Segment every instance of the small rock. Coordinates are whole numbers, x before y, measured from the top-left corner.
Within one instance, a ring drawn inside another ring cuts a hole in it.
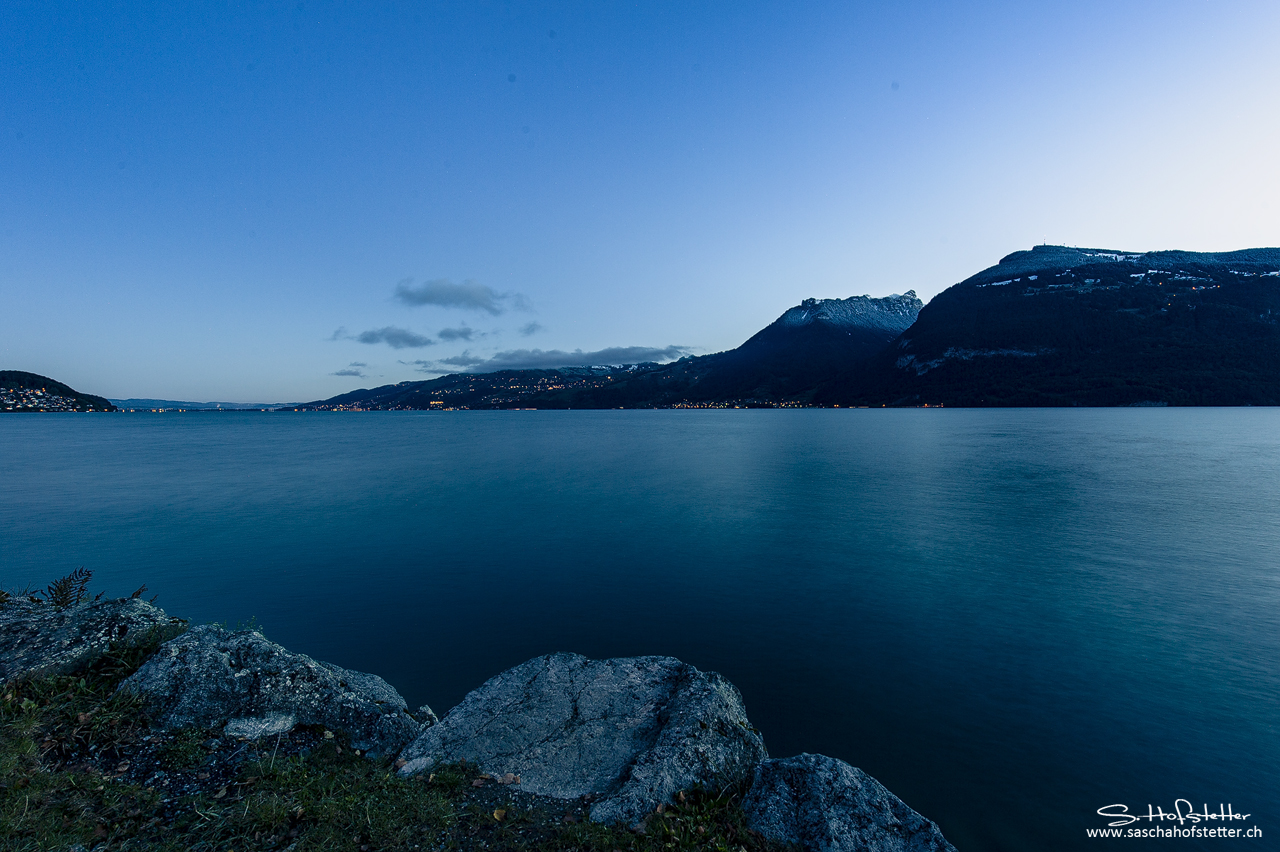
[[[935,823],[918,814],[866,773],[839,760],[821,755],[803,754],[791,758],[763,761],[756,769],[753,782],[742,804],[749,828],[764,836],[783,843],[799,845],[807,852],[956,852]]]
[[[599,822],[637,824],[659,804],[700,783],[718,788],[745,778],[766,754],[762,738],[748,723],[739,692],[719,674],[702,672],[671,657],[646,657],[593,661],[579,655],[562,653],[536,658],[491,679],[410,744],[400,755],[407,763],[399,772],[406,775],[428,770],[440,762],[465,761],[496,777],[519,774],[522,791],[563,799],[576,799],[591,792],[601,794],[591,807],[591,818]]]
[[[216,625],[200,625],[164,645],[119,688],[143,696],[151,718],[166,729],[193,727],[216,729],[224,726],[228,735],[250,739],[282,733],[299,724],[320,725],[329,730],[342,730],[348,735],[354,748],[376,755],[397,751],[421,731],[421,725],[408,714],[406,702],[390,685],[375,675],[350,671],[291,652],[250,630],[231,632]]]
[[[84,603],[60,609],[48,603],[15,598],[0,606],[0,684],[16,680],[73,674],[84,670],[103,657],[112,647],[131,648],[141,645],[158,635],[167,639],[183,629],[185,622],[168,616],[160,609],[142,599],[123,598]]]
[[[224,729],[224,735],[252,740],[268,736],[286,733],[292,730],[297,724],[296,718],[293,714],[281,713],[268,713],[259,718],[239,718],[228,721]]]

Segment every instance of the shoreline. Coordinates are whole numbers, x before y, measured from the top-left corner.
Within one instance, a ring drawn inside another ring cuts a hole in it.
[[[321,803],[300,804],[285,815],[280,799],[298,800],[300,775],[324,785],[373,787],[392,812],[413,803],[419,814],[410,820],[388,818],[375,837],[355,832],[339,846],[360,850],[402,848],[562,848],[567,843],[590,849],[729,848],[773,851],[795,843],[806,849],[853,849],[873,839],[885,848],[953,850],[936,828],[858,770],[821,755],[772,760],[744,715],[737,689],[714,673],[704,673],[668,657],[591,661],[576,655],[549,655],[493,677],[438,721],[427,706],[411,714],[397,692],[377,676],[347,671],[285,650],[254,631],[188,625],[139,598],[89,598],[86,571],[52,583],[45,594],[8,595],[0,603],[0,679],[4,770],[0,814],[15,809],[17,790],[40,789],[42,805],[92,792],[92,815],[104,810],[126,814],[108,828],[94,818],[91,838],[104,843],[81,848],[166,848],[175,843],[198,849],[213,810],[248,848],[335,848],[334,825],[346,818],[332,806],[325,818],[307,818]],[[16,827],[44,846],[50,813],[30,814],[29,793]],[[590,694],[606,708],[600,722],[564,729],[563,718],[577,718]],[[532,724],[559,732],[532,751],[510,739]],[[498,741],[523,772],[502,772],[501,757],[484,749]],[[815,798],[806,816],[778,806],[797,796]],[[509,684],[520,683],[524,710],[514,712]],[[845,791],[837,804],[820,788],[834,780]],[[514,720],[513,734],[494,739],[494,727]],[[90,825],[81,821],[65,831],[82,838]],[[650,765],[661,786],[639,783]],[[575,695],[571,717],[562,717],[565,695]],[[529,683],[558,684],[530,697]],[[659,690],[637,705],[635,689]],[[814,845],[833,830],[842,843]],[[567,765],[552,755],[557,749],[574,756]],[[584,756],[597,769],[581,778]],[[243,808],[239,821],[222,810]],[[408,843],[416,831],[429,844]]]

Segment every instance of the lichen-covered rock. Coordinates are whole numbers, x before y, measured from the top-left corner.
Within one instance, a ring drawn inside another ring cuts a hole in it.
[[[347,733],[353,746],[376,756],[397,751],[419,734],[423,725],[409,715],[404,697],[376,675],[350,671],[287,650],[252,630],[232,632],[216,625],[202,625],[165,644],[119,688],[143,696],[149,716],[167,730],[188,727],[223,729],[231,735],[253,738],[285,732],[300,724],[312,724]]]
[[[771,839],[800,846],[807,852],[955,852],[954,847],[945,839],[936,824],[914,811],[869,775],[842,761],[821,755],[803,754],[791,758],[766,760],[757,767],[751,787],[742,804],[750,828]]]
[[[745,779],[766,755],[762,737],[749,725],[738,689],[718,674],[704,672],[670,657],[642,657],[593,661],[579,655],[562,653],[535,658],[489,680],[404,749],[402,775],[422,772],[441,762],[464,760],[495,776],[518,775],[525,792],[560,798],[596,795],[590,814],[594,821],[634,824],[678,792],[702,783],[713,787]]]
[[[23,679],[73,674],[84,670],[100,659],[112,648],[132,648],[157,638],[169,638],[182,629],[186,622],[168,616],[160,609],[144,600],[132,598],[121,598],[83,603],[63,608],[27,599],[12,599],[0,606],[0,683]]]

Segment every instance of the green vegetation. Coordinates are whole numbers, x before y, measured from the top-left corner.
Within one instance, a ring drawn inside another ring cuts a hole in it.
[[[204,731],[159,732],[147,726],[138,699],[115,690],[169,636],[155,635],[144,647],[113,652],[82,674],[8,684],[0,690],[0,850],[226,850],[462,850],[481,849],[664,852],[671,850],[761,850],[777,848],[747,831],[738,802],[742,790],[689,791],[650,817],[641,832],[586,821],[588,802],[536,798],[464,764],[439,767],[432,775],[400,779],[391,758],[372,760],[349,747],[341,734],[309,728],[251,744]],[[77,600],[84,600],[86,572],[54,586]]]
[[[49,584],[45,592],[47,602],[56,608],[63,609],[82,602],[88,598],[87,588],[92,576],[92,572],[80,566],[71,573]]]

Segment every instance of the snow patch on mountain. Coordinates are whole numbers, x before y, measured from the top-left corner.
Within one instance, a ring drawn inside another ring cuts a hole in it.
[[[914,322],[923,304],[912,290],[904,294],[878,298],[863,295],[840,299],[806,299],[799,306],[791,308],[776,321],[778,325],[794,328],[819,323],[840,327],[848,327],[902,332]]]

